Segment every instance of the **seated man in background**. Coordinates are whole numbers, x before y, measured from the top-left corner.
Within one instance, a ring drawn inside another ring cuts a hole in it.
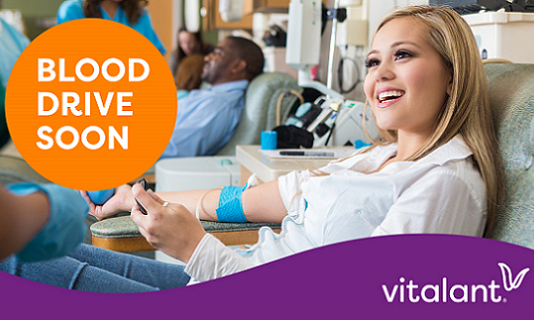
[[[175,157],[190,157],[216,154],[231,138],[238,124],[244,105],[244,94],[249,82],[263,71],[264,59],[262,51],[255,43],[245,38],[233,37],[227,37],[220,42],[213,52],[205,57],[205,63],[201,79],[211,84],[212,88],[191,91],[189,95],[179,100],[178,111],[175,127],[170,141],[160,159]]]

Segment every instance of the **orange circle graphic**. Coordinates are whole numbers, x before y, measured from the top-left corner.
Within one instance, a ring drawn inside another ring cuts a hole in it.
[[[133,180],[143,174],[155,163],[166,147],[173,132],[177,111],[176,91],[171,73],[164,58],[151,42],[135,30],[118,23],[101,19],[82,19],[64,23],[50,29],[31,42],[18,59],[9,78],[6,94],[6,113],[8,125],[14,144],[28,164],[47,179],[69,188],[85,190],[98,190],[112,188]]]

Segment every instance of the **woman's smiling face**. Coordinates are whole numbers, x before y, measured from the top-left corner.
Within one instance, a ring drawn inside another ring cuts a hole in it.
[[[441,109],[445,102],[451,88],[451,71],[446,68],[439,53],[430,44],[426,39],[426,31],[423,24],[411,18],[395,18],[388,22],[377,32],[373,41],[371,50],[367,58],[368,73],[365,80],[364,89],[379,127],[384,130],[398,130],[399,134],[403,131],[429,137],[433,131]]]

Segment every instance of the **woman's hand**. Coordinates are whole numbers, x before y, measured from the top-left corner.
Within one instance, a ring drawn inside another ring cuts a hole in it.
[[[113,197],[108,200],[104,205],[100,206],[95,205],[89,198],[85,191],[80,191],[82,197],[86,200],[89,205],[89,214],[94,216],[99,220],[101,220],[121,212],[129,211],[135,203],[135,200],[132,194],[130,185],[124,185],[115,189],[115,193]]]
[[[198,244],[206,233],[201,224],[190,211],[185,208],[182,204],[176,203],[170,203],[164,207],[164,201],[151,191],[146,192],[140,185],[136,184],[132,189],[133,194],[147,211],[147,215],[142,214],[138,206],[134,205],[132,209],[131,216],[132,220],[139,226],[139,230],[150,244],[168,255],[187,263],[191,257]]]

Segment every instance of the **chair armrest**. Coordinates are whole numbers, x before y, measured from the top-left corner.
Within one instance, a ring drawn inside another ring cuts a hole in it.
[[[39,183],[49,183],[50,181],[43,177],[27,164],[25,160],[21,158],[7,155],[0,155],[0,184],[7,185],[5,184],[27,181],[31,181]]]
[[[92,235],[93,245],[110,250],[124,252],[129,252],[155,250],[145,239],[140,233],[136,224],[131,220],[130,216],[124,216],[104,220],[93,224],[90,228]],[[206,232],[211,233],[226,245],[252,244],[258,242],[258,230],[263,226],[271,227],[275,232],[279,232],[280,228],[280,224],[274,223],[223,223],[208,221],[200,221]]]

